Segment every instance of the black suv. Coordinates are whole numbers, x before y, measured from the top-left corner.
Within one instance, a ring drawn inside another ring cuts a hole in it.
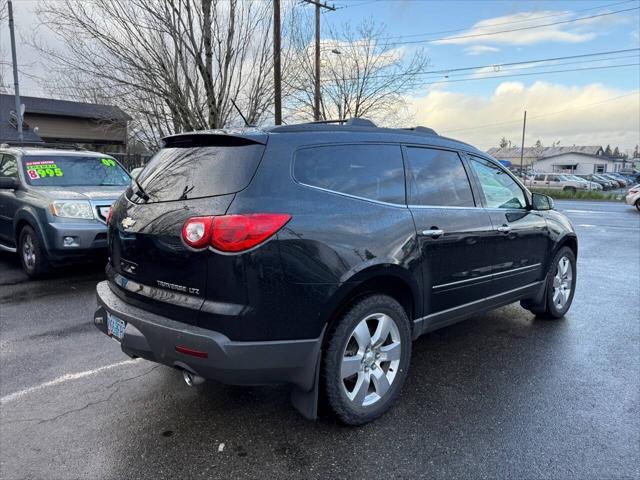
[[[423,334],[481,312],[515,302],[541,316],[560,318],[570,309],[576,280],[577,238],[568,218],[554,210],[551,198],[531,193],[493,158],[466,144],[442,137],[429,128],[385,129],[359,118],[344,125],[320,124],[289,125],[262,130],[196,132],[171,136],[112,209],[108,231],[109,251],[108,280],[97,285],[99,306],[93,321],[102,332],[119,340],[124,353],[181,369],[189,385],[209,378],[232,384],[292,383],[292,402],[306,417],[315,418],[320,392],[325,396],[332,411],[347,424],[363,424],[383,414],[397,398],[408,371],[412,341]]]

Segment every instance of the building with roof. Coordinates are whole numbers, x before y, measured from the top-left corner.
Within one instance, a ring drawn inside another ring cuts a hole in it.
[[[127,125],[130,117],[117,106],[33,97],[21,96],[20,100],[25,107],[23,126],[24,141],[28,143],[69,144],[77,144],[87,149],[106,152],[124,152],[127,144]],[[15,99],[14,95],[0,94],[0,143],[18,143],[18,135],[15,108]]]
[[[622,157],[612,157],[605,155],[605,151],[602,146],[556,146],[552,147],[524,147],[523,164],[524,168],[542,172],[551,172],[585,174],[612,172],[616,172],[633,166],[632,162]],[[487,151],[488,154],[501,161],[509,161],[514,166],[518,167],[520,163],[521,148],[492,148]]]

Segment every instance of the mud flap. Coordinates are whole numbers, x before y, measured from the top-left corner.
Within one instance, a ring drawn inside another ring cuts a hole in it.
[[[298,387],[293,386],[291,393],[291,401],[295,409],[305,417],[310,420],[316,420],[318,415],[319,390],[321,358],[321,349],[319,349],[316,360],[314,380],[312,389],[308,391],[304,391]]]

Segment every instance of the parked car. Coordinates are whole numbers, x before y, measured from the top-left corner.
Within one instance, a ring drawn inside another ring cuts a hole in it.
[[[576,175],[579,177],[587,180],[593,182],[597,183],[605,190],[610,190],[616,188],[617,184],[611,180],[607,179],[596,174],[583,174],[581,175]]]
[[[423,126],[411,130],[378,128],[366,119],[354,119],[343,125],[319,124],[287,125],[264,130],[194,132],[169,137],[138,178],[114,204],[108,224],[109,246],[108,280],[97,284],[98,307],[93,322],[105,334],[121,342],[122,352],[180,369],[190,386],[205,378],[238,385],[285,383],[293,384],[292,402],[306,417],[315,418],[319,392],[325,393],[330,409],[346,424],[363,424],[383,414],[397,398],[407,376],[413,340],[427,332],[517,300],[534,314],[560,319],[571,306],[576,278],[577,236],[571,224],[547,196],[530,192],[496,160],[472,146],[440,136]]]
[[[574,181],[586,183],[589,190],[593,190],[595,191],[599,190],[603,190],[603,187],[599,183],[590,181],[573,174],[564,174],[565,177],[570,180],[574,180]]]
[[[628,205],[634,205],[640,212],[640,183],[630,188],[626,196],[625,201]]]
[[[90,257],[101,256],[106,257],[107,238],[106,219],[111,205],[129,184],[131,180],[125,169],[112,157],[97,152],[60,150],[39,148],[9,148],[0,148],[0,250],[18,253],[25,272],[31,277],[37,277],[58,265],[85,260]]]
[[[525,185],[535,188],[553,189],[571,192],[575,192],[579,190],[589,190],[589,183],[572,179],[563,174],[549,173],[537,173],[532,179],[527,181]]]
[[[599,175],[612,181],[616,184],[616,188],[623,188],[627,186],[626,182],[622,179],[615,176],[609,173],[601,173],[603,174],[599,174]]]

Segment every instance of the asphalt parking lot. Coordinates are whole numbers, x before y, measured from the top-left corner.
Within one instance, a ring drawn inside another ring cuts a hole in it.
[[[241,388],[208,383],[196,388],[186,387],[179,372],[141,360],[128,360],[116,343],[98,332],[92,324],[95,283],[103,278],[102,267],[89,265],[66,270],[50,280],[28,282],[13,255],[0,254],[0,475],[1,479],[34,478],[355,478],[554,478],[597,479],[640,478],[640,214],[633,208],[619,203],[558,201],[556,206],[570,216],[579,233],[578,284],[572,308],[563,321],[541,321],[515,304],[422,337],[415,345],[409,378],[398,404],[380,420],[360,428],[347,428],[329,417],[307,422],[290,405],[286,387]]]

